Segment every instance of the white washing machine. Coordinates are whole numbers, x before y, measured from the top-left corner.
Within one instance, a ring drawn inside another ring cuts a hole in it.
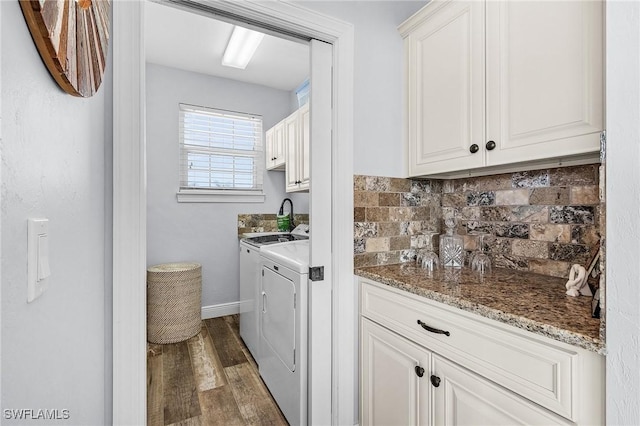
[[[272,246],[262,247],[260,254],[262,258],[260,314],[260,346],[258,363],[260,374],[290,425],[307,425],[307,362],[308,292],[309,240]]]
[[[308,240],[309,225],[300,224],[290,233],[261,233],[249,234],[240,241],[240,258],[239,262],[240,268],[239,274],[240,282],[240,335],[254,358],[258,363],[259,359],[260,320],[259,309],[261,270],[261,261],[260,252],[263,247],[285,244],[300,240]]]

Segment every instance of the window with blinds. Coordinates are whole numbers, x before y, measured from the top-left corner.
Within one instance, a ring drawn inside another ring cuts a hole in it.
[[[262,139],[262,117],[254,115],[184,104],[179,104],[180,162],[180,192],[198,190],[230,195],[251,192],[262,192],[264,159],[264,153]]]

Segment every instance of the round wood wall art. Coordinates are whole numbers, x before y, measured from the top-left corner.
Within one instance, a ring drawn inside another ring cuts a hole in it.
[[[39,53],[52,76],[64,91],[74,96],[89,97],[96,93],[101,84],[105,69],[109,38],[110,8],[110,0],[19,0],[26,21]]]

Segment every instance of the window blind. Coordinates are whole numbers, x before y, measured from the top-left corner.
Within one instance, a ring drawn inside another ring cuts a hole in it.
[[[264,153],[262,139],[262,116],[255,115],[184,104],[179,104],[180,160],[180,189],[251,191],[262,191],[264,163]]]

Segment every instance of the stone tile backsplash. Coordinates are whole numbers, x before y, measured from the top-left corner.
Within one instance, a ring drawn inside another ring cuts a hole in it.
[[[276,214],[238,214],[238,235],[240,236],[245,233],[258,232],[278,232]],[[294,214],[294,221],[295,225],[302,224],[309,224],[309,214]]]
[[[593,249],[599,245],[599,164],[449,180],[420,180],[359,176],[354,177],[354,251],[356,267],[404,262],[415,258],[415,248],[420,246],[421,231],[427,229],[443,232],[442,216],[455,212],[459,220],[457,232],[465,237],[465,249],[469,252],[476,249],[478,239],[469,233],[479,231],[491,234],[485,244],[495,266],[530,271],[547,275],[566,277],[572,263],[586,264]]]
[[[355,175],[354,181],[354,263],[356,267],[406,262],[416,258],[415,250],[424,238],[420,233],[424,230],[438,230],[440,220],[442,185],[441,181],[433,180],[415,180]]]

